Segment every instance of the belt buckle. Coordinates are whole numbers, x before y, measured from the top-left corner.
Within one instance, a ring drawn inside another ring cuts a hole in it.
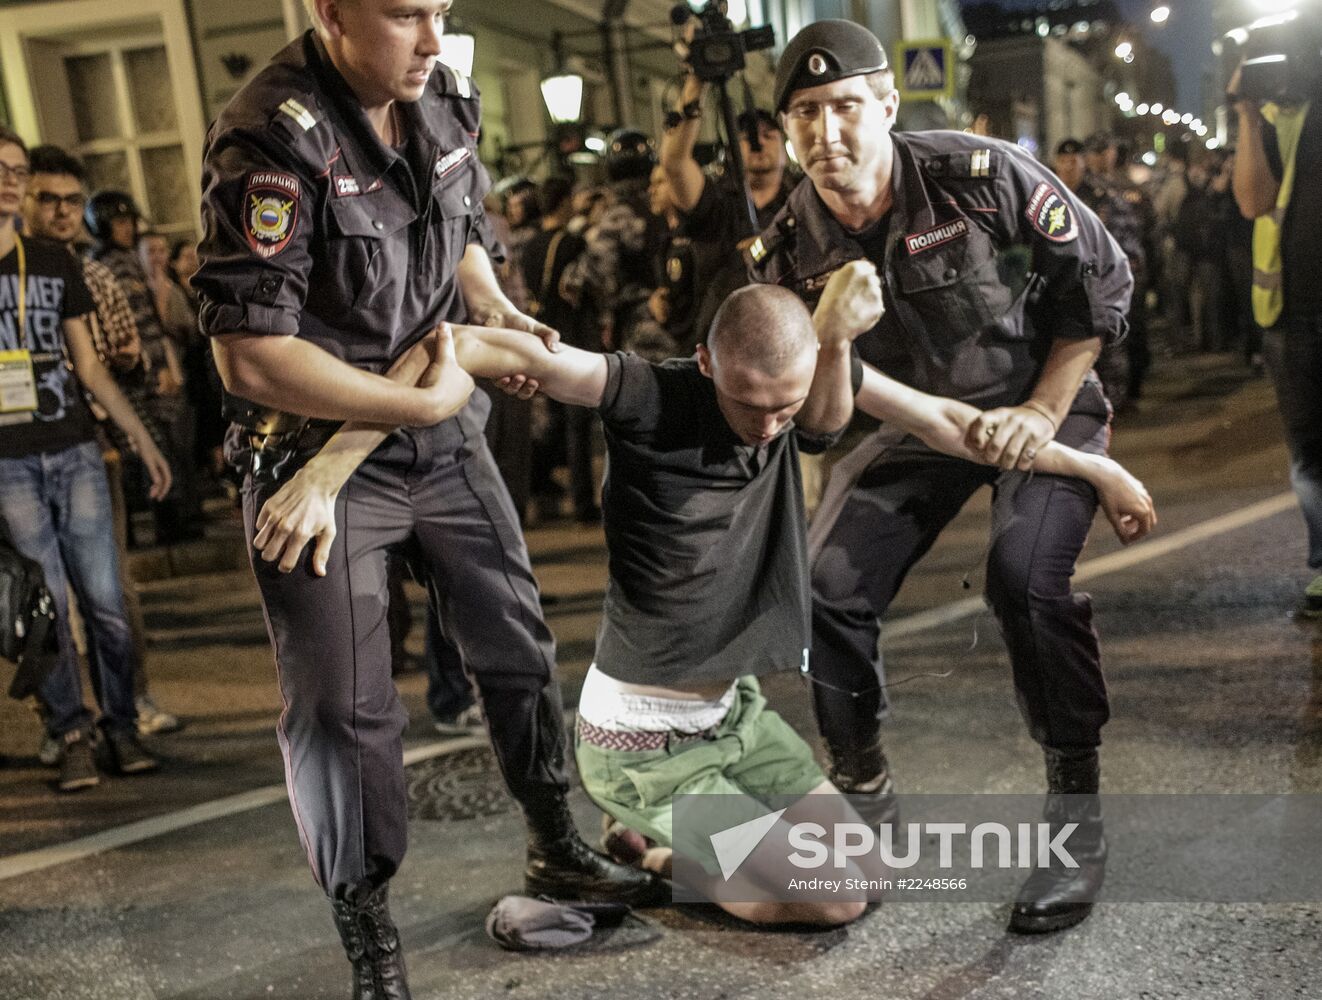
[[[671,731],[666,734],[666,750],[701,741],[709,741],[714,737],[715,727],[711,727],[705,730],[695,733],[682,733]]]
[[[281,442],[288,435],[283,432],[273,432],[265,433],[251,432],[249,435],[249,443],[252,448],[257,451],[263,451],[272,446]]]

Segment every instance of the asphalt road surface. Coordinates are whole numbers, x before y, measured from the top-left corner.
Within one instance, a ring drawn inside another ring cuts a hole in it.
[[[338,998],[348,996],[348,972],[325,903],[307,872],[287,803],[273,727],[279,704],[261,612],[249,574],[232,570],[144,584],[153,689],[159,702],[189,720],[184,732],[150,741],[164,762],[157,776],[107,779],[87,794],[59,797],[36,759],[39,728],[26,706],[0,703],[0,996],[7,1000]],[[428,721],[419,673],[399,678],[410,712],[411,849],[392,891],[419,1000],[450,998],[751,998],[787,996],[932,1000],[1317,997],[1322,976],[1322,903],[1102,903],[1083,926],[1029,940],[1005,933],[1008,903],[884,903],[849,928],[822,933],[753,931],[696,906],[649,912],[571,952],[524,956],[501,951],[484,936],[481,922],[495,898],[520,888],[522,827],[479,740],[440,741]],[[1094,595],[1113,705],[1102,758],[1106,793],[1322,793],[1322,631],[1289,615],[1307,579],[1302,519],[1288,492],[1287,463],[1270,387],[1226,357],[1169,359],[1138,411],[1119,421],[1113,452],[1150,486],[1162,519],[1155,537],[1123,553],[1100,519],[1081,564],[1079,586]],[[890,618],[886,649],[895,705],[886,744],[905,792],[1039,792],[1042,760],[1019,718],[1000,635],[976,600],[987,533],[987,499],[975,499],[911,576]],[[570,706],[590,658],[605,572],[601,532],[558,526],[529,532]],[[773,704],[806,736],[814,731],[806,694],[795,677],[765,683]],[[584,831],[595,832],[598,814],[578,791],[573,799]]]

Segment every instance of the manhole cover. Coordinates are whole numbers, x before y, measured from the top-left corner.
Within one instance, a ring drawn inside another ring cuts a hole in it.
[[[503,814],[513,810],[515,804],[506,792],[493,755],[488,748],[478,747],[428,759],[407,769],[406,773],[409,819],[456,821]]]

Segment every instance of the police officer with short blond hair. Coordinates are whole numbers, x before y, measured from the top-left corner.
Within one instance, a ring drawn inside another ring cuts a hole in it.
[[[499,252],[480,206],[490,182],[476,155],[480,103],[472,81],[437,62],[446,0],[418,0],[403,9],[387,0],[315,0],[318,28],[292,43],[233,98],[210,132],[205,153],[201,267],[195,277],[202,329],[213,339],[233,418],[228,453],[246,468],[244,522],[276,657],[283,707],[278,730],[294,816],[315,876],[332,901],[336,923],[354,970],[355,998],[401,998],[410,995],[385,892],[404,855],[407,824],[402,746],[406,715],[391,680],[386,551],[405,542],[416,550],[439,605],[442,626],[477,682],[498,763],[529,824],[526,891],[564,898],[654,901],[656,880],[591,852],[577,836],[566,801],[562,704],[553,673],[555,651],[514,509],[483,438],[487,403],[433,331],[442,321],[468,318],[554,338],[554,334],[517,311],[496,285],[489,255]],[[269,562],[294,532],[263,510],[264,504],[346,419],[397,427],[336,496],[334,541],[290,564]],[[423,380],[409,388],[382,376],[394,363],[414,349],[436,352]]]
[[[909,570],[979,486],[993,486],[993,530],[986,593],[1007,639],[1019,704],[1046,759],[1049,821],[1081,823],[1072,845],[1081,868],[1034,872],[1013,909],[1011,928],[1028,932],[1054,930],[1086,918],[1103,875],[1105,851],[1098,800],[1100,732],[1109,710],[1088,599],[1070,589],[1070,577],[1097,507],[1096,492],[1081,480],[1029,474],[1038,449],[1054,439],[1084,451],[1106,451],[1110,408],[1092,369],[1102,344],[1122,337],[1132,282],[1124,254],[1093,215],[1045,168],[1015,145],[957,132],[892,133],[899,101],[883,47],[865,27],[830,19],[807,26],[785,47],[776,76],[775,107],[807,177],[750,251],[755,278],[787,286],[814,303],[832,274],[851,260],[869,259],[882,275],[886,312],[878,326],[856,342],[863,361],[920,390],[968,402],[986,411],[970,428],[968,447],[992,467],[946,456],[884,426],[838,463],[812,530],[814,638],[809,670],[834,782],[880,816],[894,810],[893,787],[878,735],[886,707],[882,663],[877,651],[880,621]],[[1085,810],[1069,817],[1061,793],[1083,793]]]

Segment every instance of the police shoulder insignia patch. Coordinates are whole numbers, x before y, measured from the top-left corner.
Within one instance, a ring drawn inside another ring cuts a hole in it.
[[[241,211],[243,215],[243,227],[251,248],[262,257],[271,258],[286,248],[296,228],[300,191],[299,181],[294,175],[275,171],[260,171],[249,174]]]
[[[317,123],[317,119],[304,105],[291,96],[285,100],[279,107],[277,111],[292,120],[304,131],[312,129]]]
[[[1043,181],[1035,189],[1028,202],[1026,216],[1034,230],[1047,239],[1059,243],[1066,243],[1078,238],[1077,220],[1068,204],[1052,184]]]

